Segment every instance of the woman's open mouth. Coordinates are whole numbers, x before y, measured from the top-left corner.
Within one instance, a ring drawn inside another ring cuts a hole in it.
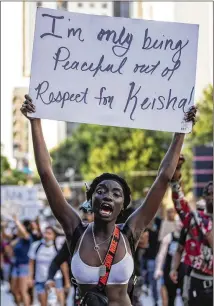
[[[107,203],[103,203],[100,208],[99,212],[101,216],[108,217],[112,214],[113,210],[113,209],[112,205],[111,205]]]

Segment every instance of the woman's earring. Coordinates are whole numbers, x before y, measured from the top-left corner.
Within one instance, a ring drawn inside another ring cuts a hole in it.
[[[87,191],[91,188],[89,186],[85,181],[84,185],[85,184],[86,191]]]

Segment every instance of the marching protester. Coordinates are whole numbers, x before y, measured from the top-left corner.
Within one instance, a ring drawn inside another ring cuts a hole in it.
[[[162,241],[160,247],[156,260],[156,267],[154,275],[154,278],[157,279],[161,277],[163,277],[165,288],[166,286],[167,294],[167,301],[166,305],[171,306],[175,306],[175,301],[177,292],[177,288],[182,290],[183,286],[184,269],[180,265],[179,274],[179,280],[176,284],[172,282],[172,281],[169,276],[171,265],[172,259],[176,251],[179,240],[181,229],[181,224],[180,220],[177,220],[177,225],[175,231],[165,236]]]
[[[0,252],[0,273],[1,287],[3,284],[5,279],[4,275],[4,271],[5,255],[5,242],[3,240],[3,232],[1,232],[1,237]]]
[[[183,298],[184,306],[188,306],[188,302],[189,284],[191,268],[191,266],[187,265],[182,262],[182,256],[185,245],[186,242],[188,229],[184,226],[181,231],[180,237],[178,243],[177,249],[174,256],[172,260],[171,266],[170,277],[172,281],[176,285],[178,284],[177,273],[178,268],[179,270],[178,276],[180,274],[181,266],[183,267],[182,272],[183,272],[181,276],[183,277],[182,300]],[[202,199],[196,203],[196,210],[204,212],[205,208],[205,203]]]
[[[164,238],[167,235],[175,231],[176,227],[176,220],[177,216],[174,207],[171,207],[167,209],[166,214],[166,218],[163,219],[159,233],[159,242],[161,242]],[[161,280],[161,294],[162,302],[163,306],[167,306],[168,304],[168,295],[166,287],[164,283],[164,278],[162,275]]]
[[[67,242],[65,242],[62,247],[53,260],[49,268],[48,277],[46,284],[47,290],[55,286],[54,279],[55,274],[59,270],[61,265],[66,261],[70,269],[70,279],[74,280],[71,273],[71,267],[70,265],[71,257],[68,249]],[[146,237],[148,236],[146,232],[142,234],[136,254],[135,259],[135,273],[140,277],[141,273],[140,269],[141,265],[141,254],[140,250],[144,249],[148,244]],[[90,201],[86,201],[79,207],[81,214],[82,212],[81,218],[83,222],[89,223],[93,222],[94,216],[93,218],[93,213]],[[140,302],[141,285],[141,281],[138,281],[135,289],[133,293],[133,306],[141,305]],[[78,288],[76,282],[74,281],[73,284],[74,287],[73,304],[75,306],[79,305],[80,299]],[[117,223],[124,223],[125,221],[134,210],[132,206],[130,205],[125,214],[124,214],[117,219]],[[65,288],[70,287],[70,283],[67,278],[65,281]]]
[[[143,256],[149,245],[149,234],[147,230],[145,230],[141,235],[137,249],[135,253],[134,261],[135,265],[135,274],[137,277],[136,283],[134,288],[133,295],[132,305],[135,306],[142,306],[141,296],[142,294],[142,288],[144,281],[144,279],[142,273],[142,260]]]
[[[213,305],[213,237],[212,233],[213,225],[213,182],[209,182],[204,188],[203,195],[206,205],[206,212],[190,208],[184,196],[181,186],[181,170],[184,159],[182,156],[179,160],[178,165],[171,181],[172,192],[172,196],[175,207],[181,219],[184,226],[187,230],[187,235],[184,247],[181,246],[179,251],[183,253],[183,262],[191,268],[188,306],[195,306],[204,305],[209,306]],[[170,274],[171,278],[174,282],[177,282],[177,265],[173,267],[173,268]]]
[[[43,239],[39,241],[33,242],[28,253],[28,256],[30,260],[30,274],[29,272],[30,282],[31,286],[33,286],[35,278],[35,287],[38,297],[41,306],[47,306],[47,295],[45,289],[45,283],[47,279],[48,275],[48,270],[52,260],[57,253],[60,247],[56,242],[56,234],[52,226],[48,226],[45,230],[43,235]],[[62,275],[61,271],[58,271],[54,279],[55,284],[56,288],[57,296],[60,306],[64,306],[64,297],[63,286]]]
[[[143,203],[128,219],[120,228],[116,225],[116,221],[119,215],[123,213],[131,201],[131,191],[126,181],[122,178],[115,174],[105,173],[94,179],[87,191],[87,200],[91,202],[94,215],[94,221],[85,227],[79,216],[75,211],[66,201],[53,173],[50,158],[43,135],[41,123],[40,119],[28,117],[28,113],[34,114],[35,110],[35,106],[30,97],[26,95],[26,99],[21,108],[22,113],[30,120],[35,157],[37,169],[50,206],[56,218],[60,223],[65,233],[72,258],[71,266],[73,275],[77,282],[80,291],[81,299],[80,305],[85,305],[89,306],[101,305],[118,306],[116,305],[130,306],[131,302],[129,294],[133,294],[133,286],[128,288],[129,279],[133,277],[134,284],[134,277],[133,273],[134,267],[133,257],[141,235],[156,213],[176,168],[184,140],[185,134],[180,133],[176,133],[173,138],[172,142],[159,168],[157,177],[146,197]],[[185,120],[191,122],[195,123],[196,108],[192,107],[186,114]]]
[[[71,267],[71,258],[66,240],[63,245],[57,254],[52,261],[48,271],[48,275],[46,285],[46,287],[49,291],[52,287],[56,287],[55,286],[54,278],[61,265],[66,262],[69,269],[68,273],[66,273],[64,280],[64,287],[67,292],[65,294],[65,301],[68,296],[68,290],[66,289],[69,289],[71,285],[70,280],[72,280]],[[91,223],[93,220],[93,213],[89,202],[85,201],[80,207],[80,211],[82,212],[82,221],[87,223]],[[74,287],[73,304],[74,306],[78,305],[79,301],[79,296],[76,283],[74,281],[73,286]]]
[[[144,268],[146,271],[146,275],[148,282],[149,285],[151,286],[153,299],[154,301],[154,305],[157,306],[159,298],[157,284],[157,279],[154,278],[155,266],[155,260],[158,253],[160,243],[159,242],[158,238],[162,220],[161,219],[160,217],[156,216],[152,221],[147,228],[148,234],[148,243],[149,247],[145,250],[145,252],[143,256],[143,264]]]
[[[29,220],[26,220],[21,223],[15,215],[13,218],[17,228],[17,237],[10,242],[13,249],[14,257],[12,268],[11,281],[11,290],[14,296],[16,304],[20,305],[22,301],[24,306],[30,306],[30,296],[28,291],[29,285],[28,277],[29,275],[29,259],[27,255],[31,244],[33,240],[31,234],[31,225]]]
[[[0,251],[1,261],[2,277],[3,283],[6,282],[10,282],[11,275],[12,260],[11,262],[12,256],[12,248],[10,245],[10,239],[13,237],[8,237],[5,232],[5,226],[2,226],[1,229],[1,238]]]
[[[46,282],[45,284],[48,294],[51,289],[56,287],[55,278],[56,274],[60,269],[60,268],[64,263],[68,264],[65,266],[69,268],[66,271],[63,276],[64,278],[64,282],[63,283],[65,291],[65,306],[66,304],[66,300],[68,296],[69,290],[71,286],[71,281],[72,277],[70,263],[71,257],[68,249],[67,242],[64,242],[63,246],[60,249],[56,255],[52,260],[49,266],[48,273],[47,272]],[[74,294],[74,306],[76,305],[76,291]]]
[[[167,235],[175,230],[177,226],[177,222],[176,221],[177,217],[176,212],[174,208],[175,207],[171,207],[166,210],[166,219],[165,217],[161,223],[161,226],[159,232],[159,238],[158,236],[159,241],[163,241],[161,240]]]

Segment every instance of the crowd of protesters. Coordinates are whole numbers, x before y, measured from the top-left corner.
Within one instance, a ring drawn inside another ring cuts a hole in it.
[[[151,295],[154,306],[160,305],[160,300],[163,306],[175,306],[176,296],[180,295],[184,306],[202,305],[211,306],[213,302],[213,257],[212,234],[213,192],[213,185],[211,181],[204,187],[203,199],[196,203],[196,210],[192,209],[185,200],[181,185],[181,168],[185,158],[181,157],[178,166],[171,182],[172,196],[174,207],[167,210],[165,218],[157,214],[142,235],[135,256],[135,272],[136,278],[133,296],[133,306],[147,306],[142,300],[142,295]],[[71,287],[74,287],[73,305],[79,305],[77,286],[72,282],[71,259],[63,232],[58,225],[53,227],[47,224],[41,230],[41,225],[38,219],[34,221],[25,220],[21,222],[13,215],[13,221],[2,222],[1,229],[1,281],[9,284],[9,291],[13,296],[15,305],[31,306],[36,299],[41,306],[54,305],[67,306],[67,299],[71,298],[69,294]],[[85,202],[80,209],[83,222],[88,223],[93,222],[93,214]],[[48,294],[52,288],[55,288],[56,297],[55,304],[48,302]],[[125,220],[117,220],[122,224]],[[130,207],[130,214],[134,209]],[[123,219],[129,217],[125,215]]]

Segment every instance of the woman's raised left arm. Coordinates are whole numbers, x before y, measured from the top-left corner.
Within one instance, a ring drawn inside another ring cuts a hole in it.
[[[141,206],[130,216],[126,222],[128,226],[132,231],[134,238],[136,245],[140,237],[141,233],[148,225],[156,214],[158,209],[167,189],[169,183],[176,169],[184,140],[185,134],[179,133],[175,133],[173,139],[169,148],[164,158],[161,163],[156,179]],[[190,121],[195,122],[196,108],[192,107],[188,113],[187,112],[186,121]]]

